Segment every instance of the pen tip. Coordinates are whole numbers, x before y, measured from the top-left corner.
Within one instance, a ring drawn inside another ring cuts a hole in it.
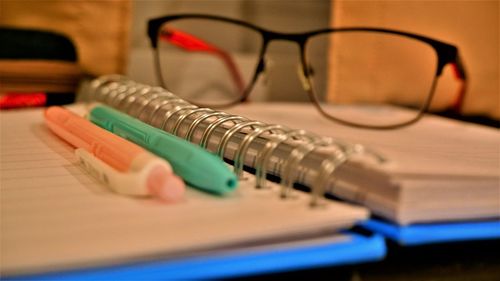
[[[172,173],[165,170],[164,167],[158,166],[152,170],[148,178],[147,184],[149,189],[150,193],[158,198],[163,201],[170,202],[178,201],[183,197],[185,189],[185,185],[182,179]]]

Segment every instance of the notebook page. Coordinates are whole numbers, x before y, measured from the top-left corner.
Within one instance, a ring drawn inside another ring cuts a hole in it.
[[[433,176],[486,177],[498,179],[500,168],[500,131],[483,126],[427,115],[413,125],[394,130],[370,130],[354,128],[337,124],[321,116],[319,112],[309,103],[277,103],[256,103],[240,105],[230,108],[228,112],[267,122],[286,125],[295,128],[306,128],[310,131],[321,135],[333,137],[363,144],[381,153],[391,161],[391,174],[414,177],[421,175],[426,177]],[[402,109],[394,107],[386,110],[383,114],[395,114]],[[357,108],[353,106],[352,110],[354,115]]]
[[[228,110],[231,113],[272,123],[277,123],[296,128],[305,128],[318,134],[342,139],[348,142],[358,142],[382,154],[389,161],[380,165],[364,165],[364,163],[349,163],[337,171],[337,185],[333,193],[340,197],[366,206],[374,213],[401,224],[443,221],[498,218],[500,214],[500,131],[496,129],[434,116],[426,115],[415,124],[400,129],[383,131],[360,129],[339,125],[321,116],[314,107],[307,103],[254,103],[239,105]],[[365,181],[366,169],[377,169],[390,175],[392,185],[387,185],[378,180]],[[405,109],[389,107],[382,113],[387,114]],[[349,109],[355,112],[356,106]],[[361,180],[354,182],[353,177]],[[342,186],[339,182],[347,183]]]
[[[166,205],[152,199],[139,199],[113,194],[93,178],[78,164],[72,148],[49,131],[44,124],[41,110],[1,111],[0,158],[1,274],[10,274],[117,263],[144,256],[157,255],[167,257],[225,246],[267,238],[303,234],[349,226],[356,221],[367,217],[366,209],[330,201],[323,208],[309,209],[309,196],[296,192],[291,200],[280,200],[278,186],[264,190],[256,190],[253,186],[254,179],[249,175],[231,196],[219,197],[189,188],[184,200],[178,203]]]

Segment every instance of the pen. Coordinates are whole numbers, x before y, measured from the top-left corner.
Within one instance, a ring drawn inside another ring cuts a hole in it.
[[[185,187],[181,179],[172,173],[172,167],[165,161],[157,157],[138,146],[111,133],[93,124],[84,118],[61,107],[54,106],[48,108],[45,112],[45,121],[50,130],[76,148],[75,154],[87,170],[117,193],[128,195],[139,196],[153,195],[165,201],[176,201],[183,196]]]
[[[237,187],[237,177],[227,166],[222,160],[209,152],[198,146],[180,138],[146,124],[139,120],[106,106],[98,105],[90,110],[89,119],[94,123],[116,134],[141,146],[159,156],[168,160],[171,164],[176,174],[182,177],[185,181],[198,188],[213,193],[220,194],[224,194],[233,190]]]

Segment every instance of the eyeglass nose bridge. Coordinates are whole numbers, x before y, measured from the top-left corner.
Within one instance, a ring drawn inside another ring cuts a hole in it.
[[[271,42],[276,41],[287,41],[295,43],[299,46],[299,49],[301,58],[301,62],[303,62],[303,50],[305,49],[305,45],[308,37],[306,34],[282,33],[275,32],[269,31],[263,31],[262,36],[263,34],[263,45],[258,66],[257,71],[260,72],[264,70],[266,61],[265,62],[265,57],[268,48]]]
[[[268,44],[272,41],[289,41],[294,42],[300,45],[304,45],[309,35],[308,33],[285,33],[269,31],[264,31],[263,34],[264,39],[264,43],[267,45]]]
[[[305,67],[304,62],[302,62],[297,65],[297,74],[304,90],[307,92],[311,91],[312,89],[311,81],[310,80],[308,76],[309,74],[306,68]]]
[[[265,75],[266,71],[269,66],[269,60],[266,56],[267,50],[271,42],[276,41],[287,41],[292,42],[297,44],[299,48],[299,63],[296,69],[298,77],[304,90],[305,90],[309,95],[312,89],[311,80],[309,79],[310,71],[308,70],[305,58],[305,47],[308,36],[307,34],[298,34],[282,33],[272,32],[268,31],[268,32],[263,33],[264,37],[263,46],[258,65],[254,76],[254,80],[260,75]]]

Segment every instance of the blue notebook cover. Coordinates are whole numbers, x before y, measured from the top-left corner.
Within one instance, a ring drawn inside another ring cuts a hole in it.
[[[323,266],[336,266],[380,260],[385,256],[386,250],[384,239],[381,235],[364,236],[359,234],[347,233],[347,239],[337,240],[320,239],[315,243],[298,243],[272,247],[256,247],[250,250],[238,250],[215,254],[209,254],[200,256],[164,261],[160,260],[148,262],[108,267],[45,274],[41,275],[19,276],[12,279],[21,280],[138,280],[192,279],[205,278],[213,278],[232,277],[306,269]]]
[[[435,223],[419,224],[404,226],[393,224],[389,222],[377,219],[371,219],[364,222],[361,226],[366,229],[385,236],[401,245],[421,245],[425,244],[449,242],[460,241],[467,241],[487,239],[496,239],[500,238],[500,220],[482,221],[455,222],[443,223]]]

